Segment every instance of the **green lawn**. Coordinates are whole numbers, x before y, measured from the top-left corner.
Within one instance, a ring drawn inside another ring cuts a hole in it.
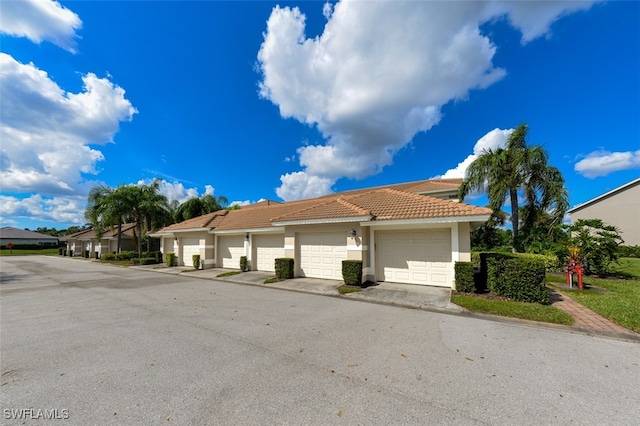
[[[0,249],[0,256],[14,256],[37,255],[47,255],[49,256],[54,255],[58,255],[58,248],[49,248],[47,249],[34,249],[30,250],[20,249],[12,249],[14,250],[6,249]]]
[[[570,325],[573,324],[573,319],[570,315],[555,307],[542,305],[535,303],[531,303],[510,301],[490,300],[463,294],[452,294],[451,298],[451,302],[469,310],[469,311],[509,317],[550,323]]]
[[[617,264],[616,263],[612,264],[610,268],[613,273],[619,274],[631,278],[640,279],[640,258],[621,258]]]

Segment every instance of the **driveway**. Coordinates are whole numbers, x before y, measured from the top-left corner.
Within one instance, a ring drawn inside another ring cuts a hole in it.
[[[29,417],[42,413],[69,417],[60,424],[426,424],[634,424],[640,416],[640,345],[629,342],[445,314],[224,282],[121,268],[63,257],[0,257],[0,308],[1,366],[0,401],[3,424],[42,424],[44,420],[14,419],[19,414]]]

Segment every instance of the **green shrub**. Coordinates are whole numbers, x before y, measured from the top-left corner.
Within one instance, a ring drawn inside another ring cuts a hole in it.
[[[74,250],[73,252],[73,250],[69,250],[69,256],[72,257],[73,257]]]
[[[195,270],[196,268],[196,270],[200,268],[200,254],[196,254],[192,255],[192,263]]]
[[[129,260],[135,258],[137,258],[137,252],[133,251],[120,251],[122,252],[116,254],[116,260]]]
[[[461,292],[470,293],[476,291],[474,280],[474,267],[472,262],[455,262],[454,268],[455,272],[455,281],[456,291]]]
[[[542,259],[508,255],[502,257],[494,256],[487,259],[487,280],[489,288],[493,293],[519,301],[539,303],[545,305],[550,304],[550,296],[545,284],[545,263]]]
[[[538,259],[544,262],[545,266],[545,272],[558,272],[562,270],[563,266],[558,257],[554,255],[547,255],[527,253],[516,253],[513,255],[523,258],[534,259]]]
[[[621,245],[620,247],[619,245],[619,257],[629,257],[640,258],[640,245],[632,246]]]
[[[13,244],[13,245],[12,249],[19,250],[43,250],[55,248],[57,247],[57,244]],[[4,244],[0,245],[0,249],[10,249]]]
[[[276,258],[275,261],[275,269],[276,277],[280,279],[290,279],[294,277],[294,259],[290,258]]]
[[[87,250],[83,250],[83,257],[88,259],[89,257],[89,251]]]
[[[342,260],[342,273],[343,279],[346,285],[353,285],[360,286],[362,283],[362,268],[363,262],[359,260]]]
[[[116,255],[111,253],[106,253],[102,255],[101,260],[106,261],[111,261],[116,260]]]
[[[471,257],[471,262],[474,268],[475,267],[480,267],[480,252],[472,252],[470,253]]]
[[[247,256],[241,256],[240,258],[240,262],[239,267],[240,265],[240,270],[244,272],[248,270],[248,263]]]
[[[62,255],[63,248],[62,250],[62,248],[58,248],[58,254],[61,255]]]
[[[142,252],[142,258],[153,258],[155,259],[155,263],[161,263],[162,261],[162,253],[159,251],[149,251],[145,252]]]
[[[175,265],[176,263],[176,257],[175,253],[171,252],[165,254],[165,263],[167,267],[170,267]]]

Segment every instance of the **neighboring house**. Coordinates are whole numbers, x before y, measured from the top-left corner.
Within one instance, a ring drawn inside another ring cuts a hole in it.
[[[89,229],[59,238],[66,243],[68,252],[73,251],[73,256],[82,256],[83,250],[89,251],[91,257],[94,257],[97,252],[99,257],[105,253],[115,253],[117,250],[117,227],[108,230],[98,239],[93,229]],[[121,251],[135,250],[133,239],[135,224],[122,224]]]
[[[640,245],[640,177],[613,190],[579,205],[569,210],[572,225],[579,219],[601,219],[605,224],[614,226],[619,229],[625,245]]]
[[[10,227],[2,227],[0,230],[0,245],[5,246],[10,243],[14,245],[24,245],[28,244],[33,245],[37,245],[58,246],[58,237],[52,236],[21,229]]]
[[[423,181],[343,192],[312,199],[280,203],[264,202],[234,210],[221,210],[166,227],[150,235],[161,239],[161,252],[175,254],[180,265],[192,266],[192,254],[200,254],[204,267],[239,268],[240,256],[247,256],[252,270],[274,271],[276,258],[294,258],[295,276],[342,280],[341,266],[343,259],[363,260],[363,280],[381,281],[454,287],[454,261],[470,261],[470,230],[488,220],[492,210],[458,202],[457,193],[461,179],[444,179]]]

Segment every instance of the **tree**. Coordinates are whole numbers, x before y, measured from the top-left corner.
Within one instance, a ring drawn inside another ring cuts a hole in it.
[[[95,231],[97,237],[100,238],[107,229],[117,226],[117,252],[120,252],[121,244],[122,224],[127,221],[130,210],[125,193],[121,187],[114,189],[104,185],[99,185],[91,189],[88,196],[87,207],[84,214],[85,219],[89,221]]]
[[[581,219],[572,225],[568,227],[569,237],[569,246],[578,248],[578,257],[582,266],[587,274],[595,273],[599,275],[606,275],[610,263],[617,261],[619,256],[619,248],[624,242],[619,234],[619,230],[613,226],[607,225],[600,219]]]
[[[210,194],[206,194],[200,198],[195,197],[191,198],[183,203],[176,209],[175,218],[176,222],[179,222],[206,214],[223,209],[223,205],[227,204],[228,200],[223,196],[216,197]]]
[[[527,208],[523,225],[529,228],[541,212],[549,212],[554,222],[560,224],[569,204],[568,193],[564,185],[564,180],[559,170],[548,164],[548,154],[540,145],[527,146],[526,137],[529,127],[525,124],[520,124],[510,135],[505,148],[501,148],[484,150],[468,168],[459,191],[459,196],[461,200],[472,191],[486,191],[489,199],[489,206],[497,216],[508,198],[511,208],[510,222],[512,226],[514,250],[523,251],[520,239],[519,195],[522,194]]]

